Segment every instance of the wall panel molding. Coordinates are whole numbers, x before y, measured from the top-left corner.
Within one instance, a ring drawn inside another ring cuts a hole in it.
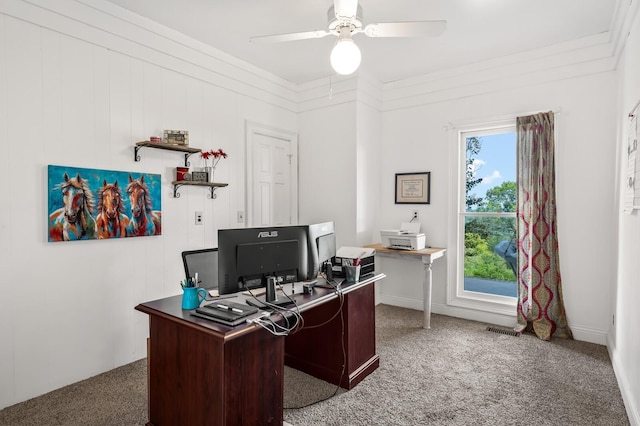
[[[296,95],[296,86],[289,82],[173,30],[134,14],[110,3],[99,0],[58,0],[53,2],[45,0],[2,0],[0,13],[41,27],[160,67],[165,68],[225,89],[293,112],[297,112]]]
[[[608,32],[598,35],[548,47],[477,63],[466,66],[385,84],[383,88],[383,111],[389,111],[442,102],[522,87],[527,87],[555,81],[614,70],[616,65],[613,48]]]

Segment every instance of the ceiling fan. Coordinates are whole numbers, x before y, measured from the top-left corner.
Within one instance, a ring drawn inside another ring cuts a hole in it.
[[[318,38],[330,35],[339,37],[330,55],[330,61],[333,68],[338,74],[345,75],[351,74],[360,66],[361,54],[359,49],[352,39],[354,35],[362,33],[369,37],[406,37],[439,36],[445,31],[447,22],[443,20],[427,21],[372,23],[363,27],[362,18],[362,9],[358,4],[358,0],[334,0],[334,4],[328,9],[328,30],[319,30],[303,32],[252,37],[249,42],[264,43],[284,42]]]

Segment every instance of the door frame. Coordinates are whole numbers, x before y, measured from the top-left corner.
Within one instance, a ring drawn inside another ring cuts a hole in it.
[[[254,190],[253,185],[254,168],[253,147],[256,136],[260,135],[283,140],[288,142],[291,146],[290,161],[291,180],[290,191],[290,200],[291,224],[298,224],[298,137],[297,133],[269,126],[248,120],[246,120],[245,125],[246,129],[245,136],[245,227],[251,227],[253,223],[252,211],[253,213],[253,194]]]

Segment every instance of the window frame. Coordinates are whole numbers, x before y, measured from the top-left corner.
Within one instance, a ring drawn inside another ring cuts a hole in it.
[[[466,138],[472,136],[492,135],[517,131],[515,117],[488,122],[455,126],[450,127],[451,170],[452,174],[450,193],[456,195],[451,197],[450,214],[449,246],[448,255],[450,261],[449,266],[449,277],[447,289],[447,305],[516,317],[517,298],[513,297],[474,292],[464,290],[464,226],[465,218],[469,216],[506,217],[515,217],[515,213],[466,212]]]

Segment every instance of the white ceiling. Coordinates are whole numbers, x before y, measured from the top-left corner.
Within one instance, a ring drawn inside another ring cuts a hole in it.
[[[610,31],[618,0],[360,0],[364,23],[401,21],[448,20],[447,32],[436,38],[369,38],[361,34],[353,37],[362,52],[362,71],[382,82],[389,82],[561,43]],[[328,9],[333,0],[108,0],[111,2],[196,39],[292,82],[298,84],[326,77],[332,73],[329,63],[329,54],[335,42],[335,37],[274,44],[249,43],[249,38],[254,36],[326,29]]]

